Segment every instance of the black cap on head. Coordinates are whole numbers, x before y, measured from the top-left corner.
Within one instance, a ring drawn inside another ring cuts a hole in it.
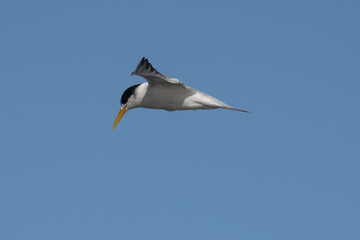
[[[138,85],[134,85],[125,90],[123,94],[122,93],[121,101],[121,105],[126,104],[131,95],[133,95],[133,94],[135,90],[140,84],[136,84]]]

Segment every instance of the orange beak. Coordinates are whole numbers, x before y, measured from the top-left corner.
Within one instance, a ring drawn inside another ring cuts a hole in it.
[[[121,119],[127,110],[127,105],[125,105],[120,111],[118,115],[117,116],[112,129],[114,130],[114,129]]]

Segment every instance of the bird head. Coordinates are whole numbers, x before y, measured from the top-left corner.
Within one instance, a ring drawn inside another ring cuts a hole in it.
[[[116,118],[114,123],[113,128],[114,129],[125,113],[132,108],[133,108],[132,103],[132,102],[134,98],[134,93],[135,89],[141,84],[136,84],[138,85],[134,85],[125,90],[123,94],[122,95],[120,102],[121,103],[121,107],[119,112]]]

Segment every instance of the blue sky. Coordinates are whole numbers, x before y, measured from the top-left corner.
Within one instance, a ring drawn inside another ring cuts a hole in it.
[[[360,88],[359,1],[29,1],[1,1],[0,6],[0,102],[1,116],[0,141],[0,239],[225,239],[359,239],[360,206],[359,146],[360,138]],[[113,132],[112,126],[120,107],[120,96],[127,87],[145,81],[130,74],[144,55],[159,71],[172,76],[233,106],[254,112],[249,114],[226,110],[169,112],[158,110],[136,109],[127,113]]]

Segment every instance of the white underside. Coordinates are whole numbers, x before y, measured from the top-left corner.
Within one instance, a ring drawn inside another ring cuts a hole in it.
[[[240,110],[230,106],[219,100],[207,94],[187,86],[182,85],[170,84],[162,85],[164,84],[156,84],[149,86],[148,82],[145,82],[136,89],[135,94],[132,98],[128,103],[128,109],[137,108],[137,107],[157,109],[162,109],[170,111],[179,110],[211,109],[220,108],[235,110]]]

